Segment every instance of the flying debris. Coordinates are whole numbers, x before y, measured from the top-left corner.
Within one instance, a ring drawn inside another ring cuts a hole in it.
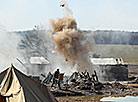
[[[61,8],[62,7],[68,6],[66,4],[66,0],[62,0],[60,4]]]
[[[63,7],[66,5],[64,4],[59,5],[62,7]]]
[[[64,15],[67,16],[71,16],[72,15],[72,11],[68,8],[68,5],[66,1],[68,0],[62,0],[60,3],[60,8],[61,6],[64,10],[65,15],[64,13]]]

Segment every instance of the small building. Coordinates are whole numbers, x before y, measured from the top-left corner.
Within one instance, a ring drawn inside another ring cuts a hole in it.
[[[29,60],[30,63],[33,64],[38,64],[36,65],[41,64],[49,64],[49,62],[46,58],[42,57],[31,57]]]
[[[40,76],[40,74],[44,74],[45,76],[46,72],[46,68],[50,67],[50,63],[49,62],[46,58],[42,57],[30,57],[29,62],[29,74],[31,75],[35,75]]]
[[[117,59],[113,58],[90,58],[91,63],[93,64],[94,68],[96,71],[98,75],[100,81],[124,81],[128,80],[128,69],[127,65],[125,65],[122,58],[115,58]]]
[[[91,60],[92,64],[97,65],[115,65],[119,64],[123,65],[124,63],[122,58],[90,58],[90,62]]]

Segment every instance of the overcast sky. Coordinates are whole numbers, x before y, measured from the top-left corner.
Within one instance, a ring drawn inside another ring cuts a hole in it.
[[[90,29],[95,30],[99,29],[116,30],[125,30],[138,31],[138,0],[67,0],[69,8],[71,9],[80,29]],[[52,18],[60,17],[64,16],[64,14],[63,9],[59,6],[61,0],[0,0],[0,25],[2,25],[5,29],[9,31],[22,30],[31,29],[36,25],[44,25],[48,27],[49,23],[49,19]]]

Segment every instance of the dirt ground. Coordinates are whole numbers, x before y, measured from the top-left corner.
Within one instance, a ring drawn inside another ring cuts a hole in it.
[[[88,100],[82,99],[78,99],[68,98],[58,97],[56,98],[58,102],[101,102],[99,101]]]

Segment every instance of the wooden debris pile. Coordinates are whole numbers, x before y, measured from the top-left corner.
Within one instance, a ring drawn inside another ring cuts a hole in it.
[[[91,77],[89,73],[85,71],[85,72],[80,73],[78,72],[73,73],[71,77],[68,79],[69,85],[68,83],[68,88],[65,89],[76,91],[78,92],[82,92],[82,93],[87,95],[100,94],[105,94],[103,95],[107,94],[111,95],[112,94],[127,94],[134,90],[132,90],[126,86],[119,83],[120,82],[116,82],[116,81],[111,83],[107,82],[103,83],[98,80],[98,77],[95,70],[93,75],[92,73]]]

